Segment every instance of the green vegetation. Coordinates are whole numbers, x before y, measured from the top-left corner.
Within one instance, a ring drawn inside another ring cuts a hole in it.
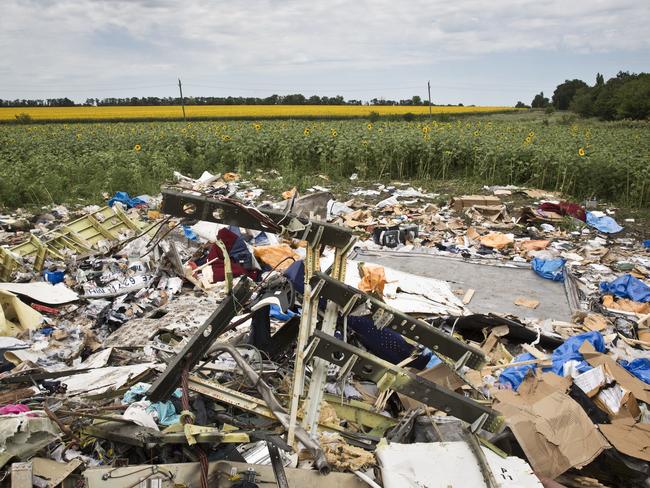
[[[13,206],[58,202],[98,201],[102,192],[127,191],[133,194],[157,193],[161,183],[171,179],[174,171],[197,176],[203,171],[279,171],[284,185],[309,186],[320,183],[313,175],[324,174],[335,180],[357,173],[362,180],[396,179],[426,181],[461,179],[471,184],[515,184],[561,191],[578,199],[591,196],[638,208],[650,205],[650,124],[641,122],[603,122],[578,120],[556,113],[546,116],[538,112],[469,118],[449,121],[331,121],[195,122],[187,124],[176,122],[19,125],[0,127],[0,205]]]
[[[621,120],[626,119],[641,120],[650,118],[650,73],[644,73],[636,74],[622,71],[605,83],[603,75],[597,74],[594,86],[589,86],[583,81],[578,79],[568,80],[557,86],[552,97],[552,102],[541,93],[536,95],[531,104],[531,108],[542,108],[553,107],[558,110],[571,110],[584,117],[597,117],[603,120]],[[519,101],[517,107],[523,104]]]

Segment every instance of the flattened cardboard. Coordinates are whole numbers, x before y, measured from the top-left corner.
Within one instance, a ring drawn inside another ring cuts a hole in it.
[[[620,423],[614,423],[612,424],[599,424],[598,426],[601,432],[614,447],[619,451],[625,454],[645,461],[650,462],[650,424],[636,424],[631,426]]]
[[[505,403],[513,397],[506,395],[497,395],[499,401],[494,408],[503,413],[506,419],[506,423],[512,431],[534,469],[540,475],[553,479],[573,467],[580,468],[590,463],[605,449],[610,446],[577,402],[561,391],[554,391],[544,396],[538,391],[534,396],[518,395],[519,404]],[[548,383],[542,382],[544,388],[549,387]],[[527,402],[536,399],[531,404]]]
[[[519,406],[527,406],[532,404],[555,392],[565,393],[571,385],[570,378],[561,377],[553,373],[547,372],[536,375],[530,374],[525,378],[516,392],[512,390],[501,390],[493,391],[493,395],[497,400],[501,402]]]
[[[588,340],[584,342],[578,351],[583,355],[585,359],[591,366],[596,367],[602,365],[606,366],[606,371],[612,375],[617,382],[626,390],[630,391],[636,399],[650,404],[650,385],[645,383],[634,376],[617,363],[616,361],[607,355],[597,352]]]

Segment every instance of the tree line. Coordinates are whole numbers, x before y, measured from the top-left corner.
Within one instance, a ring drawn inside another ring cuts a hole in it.
[[[589,117],[598,117],[604,120],[612,120],[631,119],[638,120],[650,118],[650,73],[632,73],[620,71],[616,76],[611,78],[605,82],[603,75],[598,72],[594,85],[591,86],[579,79],[568,80],[557,86],[550,100],[541,92],[533,98],[530,107],[537,108],[564,110],[570,110],[582,116]],[[527,106],[519,101],[515,107],[522,108]]]
[[[346,100],[340,95],[331,97],[314,95],[309,97],[299,94],[279,95],[275,94],[265,98],[253,97],[183,97],[184,105],[364,105],[361,100],[354,99]],[[158,106],[181,105],[181,97],[162,97],[88,98],[82,103],[77,103],[67,98],[32,99],[0,100],[0,107],[50,107],[95,106]],[[371,105],[429,106],[429,101],[423,101],[420,96],[416,95],[408,99],[398,100],[389,100],[381,98],[374,98],[364,104]],[[458,106],[463,106],[459,102]]]

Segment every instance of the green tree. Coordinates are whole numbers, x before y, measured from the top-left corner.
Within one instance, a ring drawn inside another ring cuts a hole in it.
[[[552,96],[552,103],[555,108],[559,110],[565,110],[569,109],[570,104],[577,91],[588,86],[586,83],[578,79],[574,79],[572,80],[567,80],[563,83],[557,86]]]
[[[593,89],[586,87],[577,91],[572,100],[569,109],[577,113],[582,116],[588,117],[594,115],[594,102]]]
[[[616,92],[614,96],[614,104],[616,108],[616,118],[620,119],[624,118],[639,119],[644,119],[650,117],[650,74],[640,74],[638,78],[625,82]]]
[[[548,106],[549,104],[549,99],[546,97],[544,97],[544,94],[545,93],[541,92],[535,96],[531,103],[531,107],[534,108],[544,108]]]

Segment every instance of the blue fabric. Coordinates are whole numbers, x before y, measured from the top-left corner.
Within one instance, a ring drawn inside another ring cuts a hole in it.
[[[584,359],[579,350],[582,345],[585,341],[589,341],[598,352],[605,352],[605,347],[604,338],[599,332],[591,331],[568,338],[564,343],[554,350],[551,356],[552,363],[551,370],[559,376],[563,376],[563,365],[569,361],[578,361],[577,371],[581,373],[588,371],[592,368]]]
[[[565,260],[561,258],[546,260],[538,258],[534,258],[531,262],[531,267],[535,273],[544,278],[554,281],[563,282],[564,280],[564,268]]]
[[[240,264],[244,268],[249,270],[253,268],[253,258],[251,253],[244,239],[240,235],[235,241],[232,247],[229,251],[230,258]]]
[[[650,248],[650,240],[647,240],[643,241],[643,243],[644,247],[649,248]]]
[[[639,358],[629,362],[622,360],[619,361],[620,365],[624,367],[628,371],[639,379],[643,381],[648,384],[650,384],[650,359],[646,358]]]
[[[139,382],[131,387],[124,395],[122,400],[122,404],[129,404],[139,400],[144,397],[146,392],[151,386],[149,383]]]
[[[283,312],[279,306],[275,304],[270,304],[270,317],[279,320],[285,321],[297,315],[299,315],[290,310]]]
[[[146,201],[138,197],[131,198],[127,192],[116,192],[114,196],[108,201],[108,205],[112,207],[115,202],[119,202],[123,204],[128,208],[147,205]]]
[[[304,294],[304,260],[294,261],[284,272],[284,275],[290,280],[293,285],[295,290],[300,294]]]
[[[145,397],[147,392],[151,386],[151,384],[143,382],[139,382],[131,387],[124,395],[122,400],[122,404],[125,405],[138,401]],[[177,398],[181,398],[182,392],[180,388],[177,388],[172,394]]]
[[[194,241],[196,241],[198,238],[197,234],[188,226],[186,225],[182,225],[184,236],[188,239]]]
[[[595,215],[591,212],[587,212],[587,224],[593,227],[602,232],[611,234],[612,233],[618,233],[624,229],[611,217],[605,215],[600,217]]]
[[[499,377],[499,383],[510,385],[513,390],[517,390],[525,378],[529,371],[533,370],[535,367],[534,363],[529,365],[524,365],[505,368]],[[519,355],[514,358],[513,362],[520,362],[537,359],[529,353],[525,353]]]
[[[261,231],[258,235],[253,238],[253,242],[255,246],[260,246],[269,245],[271,244],[269,239],[267,235],[264,231]]]
[[[158,419],[158,424],[168,426],[180,422],[180,415],[176,413],[176,409],[171,401],[151,403],[145,411],[150,412],[156,411]],[[151,386],[149,383],[139,382],[131,387],[124,395],[122,400],[122,404],[127,405],[140,400],[146,397],[146,393]],[[179,399],[182,395],[181,389],[177,388],[172,394]]]
[[[621,298],[628,298],[637,302],[650,302],[650,287],[640,280],[629,274],[625,274],[611,282],[600,282],[600,291],[605,294],[611,294]]]
[[[157,413],[158,419],[157,423],[163,425],[167,426],[175,424],[180,422],[180,415],[176,413],[176,409],[171,401],[164,402],[160,402],[152,403],[146,410],[147,412],[151,412],[155,411]]]
[[[348,327],[356,333],[359,340],[368,351],[377,356],[394,364],[398,363],[409,357],[415,347],[410,344],[398,333],[389,328],[377,329],[371,316],[348,316]],[[409,365],[417,369],[424,369],[430,360],[430,355],[425,352],[413,360]]]

